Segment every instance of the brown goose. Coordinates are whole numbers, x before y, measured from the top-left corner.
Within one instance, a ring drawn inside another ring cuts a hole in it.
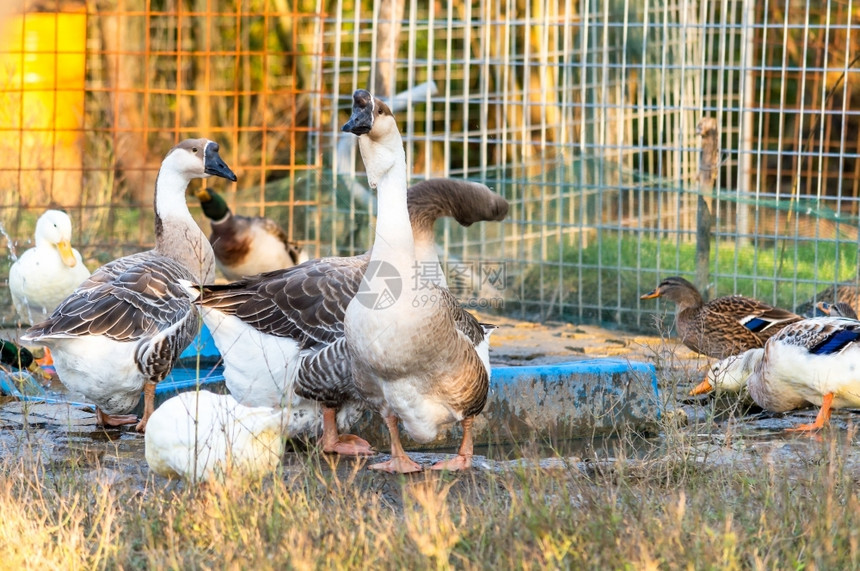
[[[408,213],[406,164],[403,143],[394,117],[387,105],[363,89],[353,93],[353,113],[341,130],[357,135],[370,187],[377,189],[379,205],[376,233],[369,264],[355,297],[348,306],[344,318],[345,337],[351,359],[355,385],[363,398],[385,418],[391,438],[391,460],[371,465],[372,469],[404,473],[422,470],[403,450],[399,436],[399,421],[411,437],[422,443],[434,439],[441,424],[459,421],[463,428],[463,438],[457,457],[434,464],[433,469],[461,470],[471,467],[472,450],[471,427],[474,418],[484,408],[489,386],[489,364],[486,353],[477,347],[472,336],[463,330],[462,323],[470,323],[468,330],[476,332],[480,326],[443,285],[431,284],[425,292],[408,278],[423,261],[416,248]]]
[[[189,139],[177,144],[164,158],[157,178],[154,203],[156,244],[154,249],[120,258],[101,267],[60,304],[48,319],[30,328],[22,338],[51,348],[58,377],[69,389],[83,394],[96,404],[98,424],[114,426],[138,422],[134,415],[127,415],[139,402],[141,390],[145,392],[145,412],[136,429],[142,432],[154,408],[154,386],[167,375],[181,352],[192,340],[198,329],[198,315],[185,292],[178,284],[179,280],[211,280],[214,276],[214,258],[211,247],[189,212],[185,200],[185,191],[191,179],[218,176],[235,182],[236,177],[218,154],[218,143],[205,139]]]
[[[307,259],[298,243],[289,240],[285,231],[273,220],[262,217],[249,217],[233,214],[222,197],[210,189],[202,189],[196,194],[204,213],[211,222],[211,232],[209,240],[214,252],[217,266],[228,280],[234,281],[244,277],[294,266]]]
[[[353,386],[350,361],[344,340],[343,318],[347,306],[358,290],[370,258],[366,255],[351,257],[336,257],[310,261],[295,267],[245,279],[229,285],[190,287],[195,303],[202,305],[203,316],[224,359],[226,383],[232,394],[245,406],[283,406],[292,410],[287,419],[287,432],[292,435],[317,430],[320,423],[319,408],[322,404],[322,448],[325,452],[349,455],[372,453],[369,443],[352,435],[338,433],[338,425],[348,425],[360,410],[360,398]],[[421,181],[409,189],[408,200],[416,246],[424,263],[438,265],[433,230],[434,222],[441,216],[451,216],[465,227],[482,220],[501,220],[507,215],[508,203],[482,184],[444,179]],[[485,341],[484,329],[473,320],[463,318],[461,327],[477,345]],[[442,274],[430,274],[439,280]]]
[[[714,299],[706,304],[693,284],[681,277],[671,277],[662,281],[655,290],[642,295],[641,300],[663,297],[677,303],[676,326],[681,342],[694,351],[712,357],[722,359],[756,347],[762,347],[767,340],[788,324],[798,321],[802,318],[790,312],[743,296],[727,296]]]

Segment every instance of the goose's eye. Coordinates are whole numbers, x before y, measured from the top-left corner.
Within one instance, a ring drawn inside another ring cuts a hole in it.
[[[378,114],[381,115],[383,114],[383,110],[381,108],[378,110]]]
[[[197,153],[198,152],[198,148],[197,147],[193,147],[192,150],[193,153]]]

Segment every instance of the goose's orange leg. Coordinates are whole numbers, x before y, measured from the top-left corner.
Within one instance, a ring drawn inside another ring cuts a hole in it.
[[[794,428],[787,429],[787,431],[792,432],[811,431],[821,429],[824,425],[828,423],[831,415],[831,407],[834,396],[833,393],[828,393],[823,396],[822,405],[814,422],[807,424],[802,424]]]
[[[470,468],[473,454],[473,442],[471,429],[474,417],[467,417],[460,422],[463,429],[463,436],[457,456],[447,460],[438,462],[431,467],[432,470],[447,470],[452,471],[465,470]]]
[[[371,469],[385,471],[391,473],[412,473],[422,471],[422,467],[411,459],[406,453],[402,447],[399,436],[398,419],[395,415],[389,415],[386,420],[390,435],[391,443],[391,457],[390,461],[374,464],[368,467]]]
[[[144,385],[144,412],[142,417],[135,429],[139,432],[145,432],[145,428],[148,421],[155,409],[155,403],[154,398],[156,383],[152,383],[147,381]]]
[[[323,433],[321,439],[323,452],[347,456],[363,456],[374,455],[375,451],[367,441],[355,435],[349,434],[338,434],[336,418],[337,411],[336,409],[323,406]]]

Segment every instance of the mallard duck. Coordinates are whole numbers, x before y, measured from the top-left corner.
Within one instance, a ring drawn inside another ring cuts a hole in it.
[[[424,443],[434,438],[442,424],[459,421],[463,429],[463,438],[456,457],[434,464],[433,469],[462,470],[471,467],[472,450],[471,423],[485,406],[489,384],[489,364],[476,348],[475,338],[486,336],[480,324],[459,305],[455,297],[443,286],[433,282],[422,289],[411,278],[422,261],[417,255],[407,204],[407,179],[404,147],[394,116],[386,104],[364,89],[353,93],[353,114],[341,130],[358,136],[360,150],[370,187],[377,189],[379,208],[375,237],[368,266],[356,295],[348,305],[344,318],[345,337],[351,360],[354,383],[362,397],[385,418],[391,439],[391,460],[371,465],[371,469],[402,473],[421,471],[421,467],[406,454],[400,441],[398,421],[413,439]],[[440,275],[442,268],[432,268]]]
[[[852,319],[857,319],[858,315],[852,306],[845,302],[839,301],[832,304],[822,301],[821,301],[816,304],[817,309],[826,315],[836,317],[844,317]]]
[[[273,220],[262,217],[249,217],[233,214],[222,197],[210,189],[201,189],[197,195],[204,213],[211,221],[211,232],[209,240],[215,254],[216,264],[228,280],[235,281],[244,277],[293,266],[307,259],[298,243],[289,240],[285,231]]]
[[[290,435],[318,429],[322,405],[322,448],[324,452],[348,455],[369,454],[374,452],[367,442],[352,435],[338,433],[338,426],[348,425],[360,410],[360,397],[353,387],[350,361],[343,335],[343,318],[347,306],[356,293],[369,261],[369,254],[353,257],[313,260],[292,268],[249,278],[232,284],[215,286],[190,286],[191,297],[202,306],[203,316],[224,359],[226,386],[241,403],[251,406],[285,406],[291,409],[287,430]],[[419,259],[438,268],[433,227],[438,217],[452,216],[465,227],[482,220],[501,220],[507,215],[508,203],[484,185],[463,181],[432,179],[415,184],[408,192],[409,213]],[[463,330],[472,333],[476,344],[482,346],[490,333],[471,329],[471,320],[464,320]],[[433,281],[443,280],[445,276],[432,272],[425,276]]]
[[[828,301],[833,303],[842,302],[853,308],[856,312],[860,307],[860,284],[856,283],[843,283],[836,286],[830,286],[819,292],[815,295],[815,299]],[[820,316],[815,312],[816,304],[811,299],[797,306],[795,313],[809,317]]]
[[[821,317],[807,319],[790,324],[768,340],[763,348],[751,349],[741,355],[730,357],[714,365],[705,380],[693,390],[695,395],[716,389],[735,390],[745,382],[752,398],[763,409],[775,412],[789,411],[808,404],[821,406],[815,422],[789,429],[795,431],[807,431],[819,429],[828,422],[832,408],[860,408],[860,321],[841,317]]]
[[[16,369],[28,371],[42,380],[50,379],[50,375],[47,375],[39,366],[33,354],[27,348],[18,346],[14,343],[10,341],[0,339],[0,364]]]
[[[143,389],[145,398],[144,413],[136,428],[142,432],[154,408],[155,385],[165,377],[184,348],[190,344],[198,330],[198,314],[178,280],[209,281],[214,278],[214,257],[211,247],[192,217],[185,202],[185,191],[191,179],[218,176],[234,181],[236,177],[219,156],[217,143],[204,139],[188,139],[175,146],[164,158],[157,179],[155,193],[155,248],[115,260],[101,267],[60,304],[48,319],[31,327],[21,339],[50,347],[58,376],[65,386],[84,395],[95,403],[98,423],[106,427],[138,422],[134,415],[127,415],[138,403]]]
[[[274,471],[280,462],[284,447],[282,432],[283,410],[266,407],[247,407],[240,404],[230,395],[220,395],[202,390],[181,393],[165,401],[152,415],[145,437],[145,456],[150,469],[157,474],[202,482],[215,478],[258,477]]]
[[[29,324],[45,319],[81,283],[90,276],[90,272],[83,263],[79,252],[71,247],[72,224],[69,216],[64,212],[57,210],[47,210],[37,221],[35,232],[35,246],[24,252],[11,266],[9,272],[9,286],[13,303],[20,319]]]
[[[721,359],[755,347],[762,347],[768,338],[775,334],[788,324],[799,321],[801,317],[783,309],[777,308],[750,298],[736,295],[717,298],[705,304],[701,296],[693,284],[681,277],[671,277],[662,281],[655,290],[642,295],[641,300],[663,297],[677,303],[677,310],[675,324],[682,343],[692,350],[705,355]]]

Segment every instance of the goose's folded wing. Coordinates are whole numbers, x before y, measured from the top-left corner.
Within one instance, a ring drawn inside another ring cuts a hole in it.
[[[54,336],[72,337],[86,335],[103,335],[115,340],[129,341],[152,335],[169,327],[186,317],[191,307],[187,294],[176,282],[180,279],[192,279],[191,274],[181,264],[164,257],[153,255],[148,257],[136,257],[132,264],[126,258],[121,265],[110,265],[105,272],[99,271],[86,281],[56,309],[50,318],[30,328],[26,334],[29,339]]]
[[[367,265],[367,256],[347,258],[330,258],[310,261],[291,268],[266,273],[231,284],[202,287],[200,302],[203,306],[213,308],[240,319],[245,323],[261,332],[280,337],[288,337],[298,340],[304,348],[317,343],[330,343],[343,334],[343,321],[346,308],[357,291]]]

